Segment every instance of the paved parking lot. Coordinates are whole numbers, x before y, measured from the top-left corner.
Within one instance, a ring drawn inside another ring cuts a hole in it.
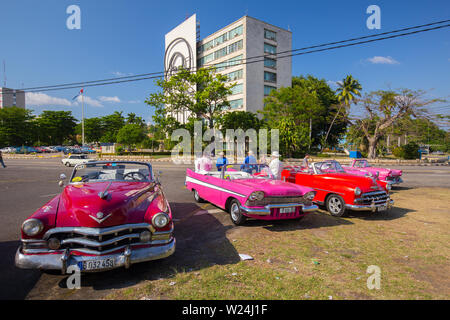
[[[176,225],[177,253],[165,260],[152,262],[134,266],[132,274],[126,270],[115,270],[105,273],[88,275],[82,289],[75,292],[62,288],[65,276],[18,269],[14,267],[14,256],[19,244],[20,226],[27,217],[61,191],[58,182],[60,173],[70,174],[72,170],[63,166],[59,159],[35,159],[31,160],[5,159],[7,169],[0,168],[0,216],[2,220],[0,227],[0,255],[4,258],[0,259],[0,299],[14,299],[79,298],[84,299],[101,298],[115,289],[127,287],[140,281],[158,277],[162,268],[175,264],[186,265],[187,252],[197,253],[201,244],[218,237],[223,237],[228,230],[234,227],[226,214],[216,214],[213,218],[200,214],[205,210],[219,210],[208,204],[200,206],[193,201],[193,197],[184,187],[186,165],[178,166],[168,162],[154,162],[154,172],[163,171],[161,179],[166,194],[171,204]],[[450,188],[450,167],[446,166],[406,166],[392,168],[404,170],[404,182],[400,188],[435,187]]]

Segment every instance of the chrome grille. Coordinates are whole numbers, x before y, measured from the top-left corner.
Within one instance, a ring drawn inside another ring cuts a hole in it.
[[[389,199],[389,195],[384,191],[379,191],[375,192],[363,193],[360,198],[355,200],[358,204],[364,204],[369,205],[373,203],[374,202],[375,204],[384,203],[388,201]]]
[[[256,201],[247,200],[246,205],[251,207],[256,206],[264,206],[272,204],[279,204],[300,203],[304,203],[305,199],[301,196],[272,196],[268,197],[264,197],[261,201],[256,200]]]
[[[61,249],[80,250],[87,253],[100,254],[109,252],[120,249],[131,244],[140,244],[139,234],[145,230],[152,232],[152,227],[148,224],[135,224],[133,225],[124,225],[115,227],[101,228],[87,228],[83,227],[79,228],[57,228],[49,230],[43,238],[47,240],[50,238],[57,238],[61,243]]]

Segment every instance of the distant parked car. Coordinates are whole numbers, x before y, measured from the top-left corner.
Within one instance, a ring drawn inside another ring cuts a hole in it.
[[[95,162],[96,160],[87,158],[87,155],[71,155],[67,158],[65,158],[61,160],[64,165],[69,167],[90,162]]]
[[[401,177],[402,175],[402,170],[389,169],[377,167],[373,167],[369,164],[367,160],[363,159],[359,159],[357,160],[353,160],[350,166],[343,166],[344,170],[349,173],[359,175],[367,175],[376,177],[376,179],[380,181],[384,186],[389,185],[393,185],[402,183],[403,181]]]

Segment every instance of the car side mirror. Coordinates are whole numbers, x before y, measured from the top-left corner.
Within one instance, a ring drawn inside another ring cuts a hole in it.
[[[58,183],[60,187],[63,187],[65,184],[64,180],[66,180],[66,178],[67,178],[65,174],[64,173],[60,175],[60,179],[59,183]]]
[[[161,185],[161,183],[160,179],[162,175],[162,171],[158,171],[157,175],[156,176],[156,183],[160,185]]]

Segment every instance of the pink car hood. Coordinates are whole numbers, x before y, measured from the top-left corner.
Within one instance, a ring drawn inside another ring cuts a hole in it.
[[[75,226],[92,227],[105,227],[131,223],[138,223],[143,222],[149,203],[148,199],[149,191],[153,191],[153,185],[147,182],[132,183],[126,182],[113,182],[110,186],[107,191],[109,195],[105,199],[101,199],[98,194],[106,189],[108,182],[98,182],[78,185],[68,185],[64,190],[61,195],[56,222],[57,227]]]
[[[313,189],[308,187],[301,186],[279,180],[261,179],[237,179],[232,181],[233,183],[240,184],[244,186],[252,188],[256,191],[263,191],[266,196],[290,196],[303,195],[308,192],[313,191]]]

